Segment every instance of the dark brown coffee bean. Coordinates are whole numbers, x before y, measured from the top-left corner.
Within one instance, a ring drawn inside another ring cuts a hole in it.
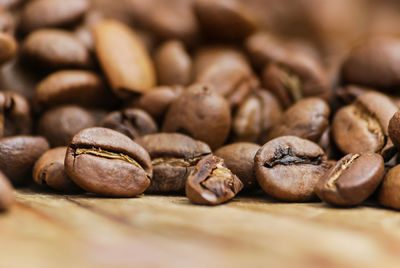
[[[152,160],[153,172],[153,177],[150,185],[146,192],[160,193],[175,192],[184,192],[186,180],[190,172],[203,157],[211,153],[211,150],[208,145],[200,141],[195,140],[186,135],[175,133],[158,133],[144,136],[136,140],[141,145],[148,151]]]
[[[389,136],[393,143],[397,148],[400,148],[400,110],[398,110],[392,117],[389,122],[388,128],[388,132]]]
[[[78,106],[60,106],[46,111],[41,117],[38,122],[37,129],[38,133],[46,138],[49,142],[52,147],[60,146],[64,146],[68,145],[74,135],[81,130],[86,128],[93,127],[96,125],[95,119],[90,112],[85,109]]]
[[[351,206],[360,204],[370,196],[376,189],[382,180],[384,175],[384,162],[381,155],[374,153],[365,153],[361,154],[348,154],[341,159],[322,176],[315,188],[315,192],[321,200],[330,204],[340,206]]]
[[[373,152],[380,153],[388,160],[393,154],[393,145],[388,135],[388,128],[389,122],[393,115],[398,109],[387,96],[377,92],[368,92],[359,96],[354,104],[343,107],[335,114],[332,124],[333,128],[333,137],[337,145],[342,152],[347,153]]]
[[[114,92],[121,97],[129,96],[135,93],[143,93],[147,91],[155,85],[155,72],[153,64],[148,54],[144,45],[135,32],[125,25],[117,21],[111,20],[104,20],[95,26],[93,31],[95,42],[95,51],[101,66],[105,73]]]
[[[222,97],[206,86],[196,84],[190,87],[176,100],[172,103],[165,117],[162,130],[166,132],[181,132],[189,135],[196,139],[206,142],[212,149],[216,149],[224,143],[229,133],[231,122],[230,108],[226,100]]]
[[[153,118],[159,121],[162,120],[168,109],[171,103],[173,103],[181,94],[183,90],[183,87],[179,86],[170,87],[166,87],[157,87],[152,89],[141,96],[133,105],[133,106],[144,110],[150,114]]]
[[[104,127],[109,128],[115,130],[124,134],[132,139],[134,139],[144,135],[158,132],[158,127],[150,115],[146,112],[142,110],[133,108],[129,108],[121,111],[116,111],[111,113],[105,117],[101,124]]]
[[[210,205],[216,205],[227,201],[231,199],[243,188],[243,184],[225,165],[223,159],[213,155],[209,155],[198,162],[195,169],[190,174],[186,182],[186,195],[192,203]]]
[[[30,107],[28,102],[24,97],[17,93],[9,92],[0,92],[0,137],[26,134],[30,134],[32,130],[32,123]]]
[[[24,40],[21,51],[24,58],[36,65],[47,68],[88,68],[93,64],[88,50],[80,40],[72,33],[67,31],[55,29],[42,29],[33,32]]]
[[[37,160],[33,168],[33,178],[36,183],[40,185],[47,186],[51,188],[59,191],[68,192],[74,192],[80,189],[75,183],[71,181],[65,171],[64,165],[64,161],[66,153],[67,147],[58,147],[47,151]]]
[[[158,83],[162,85],[187,85],[191,82],[192,78],[192,61],[189,55],[185,50],[183,43],[177,40],[173,40],[166,42],[159,47],[155,53],[154,59],[157,72]]]
[[[400,194],[399,196],[400,188],[400,165],[396,165],[396,166],[390,169],[385,176],[381,185],[378,191],[378,196],[379,204],[383,206],[395,209],[400,209]]]
[[[218,39],[243,39],[256,29],[257,25],[254,14],[252,12],[243,2],[236,0],[196,0],[194,6],[194,10],[200,23],[200,26],[204,29],[206,33]]]
[[[335,91],[337,97],[346,104],[350,104],[354,102],[359,96],[369,91],[373,91],[373,89],[364,87],[362,87],[355,85],[348,85],[346,86],[337,88]]]
[[[31,175],[33,165],[42,154],[49,149],[49,144],[43,137],[23,136],[13,136],[0,139],[0,170],[10,179],[13,184],[22,184],[28,181]]]
[[[242,142],[233,143],[220,148],[216,151],[215,150],[215,155],[224,159],[225,164],[242,182],[244,186],[244,189],[254,189],[258,185],[255,174],[254,169],[254,158],[260,146],[256,144],[252,143]]]
[[[383,89],[390,89],[400,85],[400,58],[397,52],[400,48],[400,39],[392,37],[380,37],[371,39],[355,47],[343,64],[342,69],[342,73],[344,78],[347,82],[372,87],[377,87]]]
[[[34,104],[38,110],[46,109],[50,107],[66,104],[73,104],[92,107],[102,107],[100,108],[116,106],[116,99],[106,87],[101,77],[94,73],[89,71],[67,70],[65,71],[58,71],[48,76],[37,85],[34,95]]]
[[[70,0],[66,1],[62,0],[33,0],[26,4],[23,10],[21,18],[21,26],[24,31],[31,31],[40,28],[46,27],[50,27],[67,26],[75,22],[80,19],[89,8],[89,1],[85,0]]]
[[[319,62],[313,58],[305,54],[295,53],[289,53],[287,56],[277,63],[270,63],[264,68],[262,76],[264,87],[272,91],[278,98],[284,107],[288,107],[292,104],[304,98],[313,96],[322,98],[328,101],[330,92],[329,92],[327,76]]]
[[[255,157],[255,169],[257,181],[266,193],[278,199],[297,202],[309,201],[315,199],[314,188],[318,181],[330,167],[326,162],[326,157],[322,149],[316,144],[310,141],[294,136],[283,136],[272,140],[262,146],[258,151]]]
[[[145,149],[126,136],[116,131],[105,128],[89,128],[76,133],[68,147],[65,162],[65,170],[69,177],[79,186],[89,192],[106,196],[125,197],[135,196],[144,192],[150,184],[150,180],[152,176],[152,169],[150,157]]]
[[[269,139],[272,139],[281,136],[285,136],[289,135],[296,136],[318,142],[322,135],[329,125],[330,110],[328,104],[320,98],[310,97],[301,100],[294,104],[288,109],[285,112],[279,122],[270,132]]]
[[[0,171],[0,211],[8,211],[15,201],[15,199],[13,189],[7,177]]]

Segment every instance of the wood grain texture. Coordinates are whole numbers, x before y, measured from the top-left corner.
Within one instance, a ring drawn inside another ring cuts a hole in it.
[[[190,204],[185,197],[145,196],[123,199],[103,198],[85,195],[59,195],[48,193],[37,193],[30,190],[18,190],[16,194],[17,204],[10,212],[0,215],[0,267],[175,267],[378,267],[400,267],[400,212],[367,206],[350,209],[338,209],[319,203],[296,204],[280,203],[261,197],[252,198],[240,197],[227,204],[215,207],[197,206]]]

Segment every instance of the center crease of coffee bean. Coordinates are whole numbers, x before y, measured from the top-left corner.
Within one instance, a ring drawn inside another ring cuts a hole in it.
[[[335,183],[344,171],[349,168],[352,164],[360,155],[358,154],[354,154],[351,158],[347,160],[343,163],[338,171],[332,176],[331,176],[326,184],[326,187],[330,189],[335,189],[337,188]]]
[[[160,158],[156,158],[152,160],[152,164],[153,166],[163,164],[171,165],[172,166],[176,166],[187,167],[194,166],[198,163],[201,158],[202,157],[191,158],[193,159],[174,158],[162,157]]]
[[[226,187],[228,187],[233,193],[234,189],[234,185],[232,177],[230,170],[226,168],[220,164],[217,164],[215,168],[214,168],[209,176],[203,181],[200,184],[202,187],[212,192],[218,196],[222,196],[226,191]],[[228,181],[225,180],[228,178]]]
[[[279,146],[274,153],[274,157],[270,160],[268,161],[263,165],[267,168],[272,168],[277,165],[290,165],[305,164],[320,165],[322,161],[322,156],[318,156],[312,157],[295,155],[292,151],[290,147],[285,147]]]
[[[293,101],[296,102],[302,99],[303,98],[301,88],[301,82],[300,78],[296,75],[290,72],[287,68],[281,67],[282,69],[280,74],[281,82],[284,87],[286,90],[290,95]]]

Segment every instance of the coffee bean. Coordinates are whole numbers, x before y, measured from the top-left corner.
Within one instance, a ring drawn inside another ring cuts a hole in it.
[[[80,188],[74,183],[71,181],[65,171],[64,165],[64,161],[66,153],[67,147],[57,147],[52,149],[45,152],[36,162],[33,168],[33,173],[32,175],[35,182],[40,185],[47,186],[51,188],[59,191],[68,192],[74,192],[79,191]]]
[[[198,162],[195,169],[190,174],[186,182],[186,195],[192,203],[210,205],[216,205],[227,201],[231,199],[243,188],[243,184],[224,164],[223,159],[213,155],[209,155]]]
[[[206,142],[212,149],[216,149],[224,143],[229,133],[231,122],[230,109],[228,104],[225,99],[206,86],[197,84],[190,87],[176,100],[172,103],[165,117],[162,129],[165,132],[180,132],[191,136],[196,139]]]
[[[400,165],[396,165],[396,166],[390,169],[385,176],[381,185],[378,191],[378,200],[380,205],[391,208],[396,209],[400,209],[400,194],[399,196],[400,188]]]
[[[326,162],[326,157],[322,149],[316,144],[310,141],[294,136],[283,136],[272,140],[262,146],[258,151],[255,157],[255,162],[254,166],[257,180],[263,190],[271,196],[281,200],[299,202],[314,200],[315,198],[314,188],[318,181],[330,167]]]
[[[256,154],[260,147],[259,145],[253,143],[241,142],[233,143],[222,147],[217,150],[214,154],[224,160],[226,166],[240,179],[243,184],[244,189],[254,189],[258,185],[255,174],[254,169],[254,158]]]
[[[0,170],[10,179],[13,184],[19,185],[27,182],[31,174],[33,165],[42,154],[49,149],[49,144],[43,137],[25,136],[13,136],[0,139]]]
[[[90,112],[85,109],[78,106],[66,105],[68,106],[60,106],[46,111],[41,117],[38,122],[38,133],[46,138],[49,142],[52,147],[59,146],[64,146],[68,145],[74,135],[81,130],[86,128],[93,127],[96,125],[95,119]]]
[[[400,148],[400,110],[398,110],[392,117],[389,122],[388,131],[390,138],[395,146],[397,146],[397,148]]]
[[[374,153],[364,153],[360,154],[348,154],[341,159],[322,176],[315,188],[316,193],[320,199],[330,204],[340,206],[351,206],[360,204],[370,196],[376,189],[382,180],[384,175],[384,162],[381,155]]]
[[[32,130],[32,122],[30,108],[28,101],[24,97],[17,93],[9,92],[0,92],[0,137],[26,134],[30,134]]]
[[[270,132],[269,139],[272,139],[281,136],[285,136],[289,135],[296,136],[316,142],[318,142],[322,135],[329,125],[330,110],[328,104],[322,99],[313,97],[309,97],[301,100],[291,106],[290,108],[286,110],[279,122]]]
[[[397,108],[386,95],[376,92],[368,92],[359,96],[354,104],[349,105],[342,108],[335,114],[332,124],[333,128],[333,135],[335,142],[341,151],[345,153],[375,152],[383,155],[385,159],[390,159],[393,155],[393,145],[388,135],[388,129],[389,121],[397,110]]]
[[[82,130],[75,135],[68,147],[65,159],[65,170],[69,177],[79,186],[89,192],[106,196],[125,197],[134,196],[143,193],[149,185],[152,174],[152,169],[150,157],[145,149],[126,136],[116,131],[105,128],[99,128],[95,127]]]
[[[0,32],[0,64],[4,63],[11,60],[16,54],[18,48],[18,44],[14,38],[14,37],[7,33],[4,33]]]
[[[26,38],[22,46],[21,51],[24,58],[36,66],[47,68],[88,68],[93,64],[88,50],[80,40],[71,32],[55,29],[42,29],[33,32]]]
[[[13,189],[7,177],[0,171],[0,211],[8,211],[15,201],[13,190]]]
[[[15,34],[17,24],[16,22],[17,18],[9,11],[5,9],[2,9],[0,12],[0,32],[8,34],[14,36]]]
[[[95,51],[101,66],[105,73],[114,92],[118,95],[122,97],[130,96],[134,93],[143,93],[147,91],[155,85],[155,71],[151,59],[146,50],[143,44],[136,34],[129,28],[125,25],[117,21],[109,20],[105,20],[96,25],[93,31],[95,42]]]
[[[28,2],[25,6],[22,12],[21,19],[21,26],[24,31],[31,31],[40,28],[46,27],[50,27],[67,26],[75,22],[80,19],[89,8],[89,1],[85,0],[70,0],[66,1],[62,0],[34,0]]]
[[[116,99],[106,87],[102,78],[93,72],[76,70],[65,70],[56,72],[48,76],[37,85],[34,95],[34,102],[36,109],[40,110],[64,104],[73,104],[92,107],[113,107],[117,103]]]
[[[153,177],[150,185],[146,192],[158,193],[179,192],[183,192],[185,188],[186,179],[191,170],[193,170],[197,163],[204,157],[211,153],[211,150],[208,145],[200,141],[195,140],[186,135],[175,133],[158,133],[144,136],[136,140],[141,145],[148,151],[152,160],[153,172]]]
[[[105,117],[101,124],[104,127],[109,128],[115,130],[124,134],[132,139],[148,134],[156,133],[158,131],[158,127],[150,115],[146,112],[139,109],[129,108],[121,111],[116,111],[111,113]]]
[[[161,45],[157,50],[154,57],[155,65],[157,71],[158,83],[162,85],[187,85],[191,82],[192,78],[192,61],[190,57],[186,51],[182,42],[175,40],[171,40]]]

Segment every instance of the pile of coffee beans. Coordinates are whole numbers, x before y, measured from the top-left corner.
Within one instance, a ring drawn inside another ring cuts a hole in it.
[[[88,196],[131,197],[143,194],[184,195],[194,204],[217,205],[228,201],[240,194],[250,196],[264,194],[281,201],[294,202],[322,201],[335,206],[345,207],[358,205],[368,200],[389,208],[400,209],[400,29],[400,5],[395,1],[296,0],[292,1],[265,0],[0,0],[0,211],[8,210],[14,202],[13,187],[38,187],[63,194],[84,194]]]

